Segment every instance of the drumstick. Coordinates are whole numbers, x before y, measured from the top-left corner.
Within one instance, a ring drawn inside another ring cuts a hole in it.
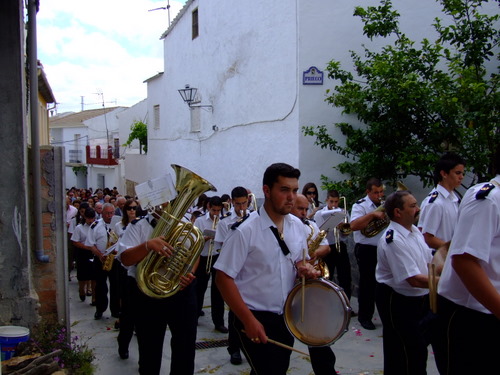
[[[304,355],[308,356],[310,355],[306,353],[292,347],[282,343],[278,342],[267,337],[268,342],[272,343],[273,344],[284,348]]]
[[[301,290],[302,298],[301,319],[301,322],[304,322],[305,301],[305,276],[302,276],[302,286]],[[306,250],[304,247],[303,252],[303,264],[305,267],[306,261]]]
[[[294,351],[301,354],[309,357],[309,354],[301,351],[290,346],[277,341],[269,338],[269,337],[266,336],[266,338],[268,342],[281,347],[289,350]],[[246,334],[246,332],[245,330],[241,330],[242,332]]]

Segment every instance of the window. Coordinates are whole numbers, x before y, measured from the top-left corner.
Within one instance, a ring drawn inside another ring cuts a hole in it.
[[[195,39],[199,34],[198,14],[198,8],[196,8],[192,13],[192,39]]]
[[[154,108],[154,129],[157,130],[160,128],[160,105],[154,105],[153,110]]]
[[[190,131],[193,132],[200,132],[201,130],[201,118],[200,107],[195,107],[190,109],[191,123],[191,127]]]

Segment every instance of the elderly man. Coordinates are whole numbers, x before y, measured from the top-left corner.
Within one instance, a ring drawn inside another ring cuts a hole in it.
[[[386,211],[391,221],[385,234],[379,241],[378,248],[378,260],[376,268],[376,279],[378,283],[376,291],[376,302],[383,326],[384,375],[411,375],[426,374],[428,340],[425,334],[427,317],[430,313],[428,295],[428,287],[429,283],[427,265],[432,259],[432,252],[426,243],[422,234],[417,227],[413,224],[418,214],[419,210],[415,197],[407,191],[398,191],[391,194],[385,202]]]
[[[123,208],[126,202],[126,198],[123,196],[119,196],[116,200],[116,204],[115,215],[119,216],[123,216]]]
[[[106,259],[105,253],[108,248],[118,241],[118,237],[114,232],[111,224],[111,220],[114,214],[114,206],[109,203],[105,203],[102,209],[102,218],[94,222],[91,226],[85,243],[90,249],[94,255],[94,269],[96,280],[96,311],[93,317],[97,320],[102,318],[103,312],[108,308],[108,290],[107,279],[109,279],[110,288],[109,293],[109,304],[112,316],[118,318],[120,311],[119,286],[119,276],[118,271],[121,266],[117,260],[114,260],[111,270],[103,270],[103,265]]]

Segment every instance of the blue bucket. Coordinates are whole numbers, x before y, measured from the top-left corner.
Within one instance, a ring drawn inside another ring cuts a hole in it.
[[[2,361],[7,360],[15,356],[15,351],[19,343],[28,341],[30,332],[28,328],[17,326],[2,326],[0,329],[0,336],[1,358]]]

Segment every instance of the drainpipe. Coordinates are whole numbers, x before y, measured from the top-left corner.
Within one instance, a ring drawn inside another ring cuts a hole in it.
[[[35,233],[35,254],[38,261],[45,263],[49,262],[49,256],[44,255],[43,246],[42,216],[41,199],[41,184],[40,186],[41,177],[40,148],[38,102],[38,72],[37,49],[36,18],[39,5],[39,0],[28,0],[28,49],[29,79],[29,94],[30,114],[31,136],[33,192],[33,218]]]

